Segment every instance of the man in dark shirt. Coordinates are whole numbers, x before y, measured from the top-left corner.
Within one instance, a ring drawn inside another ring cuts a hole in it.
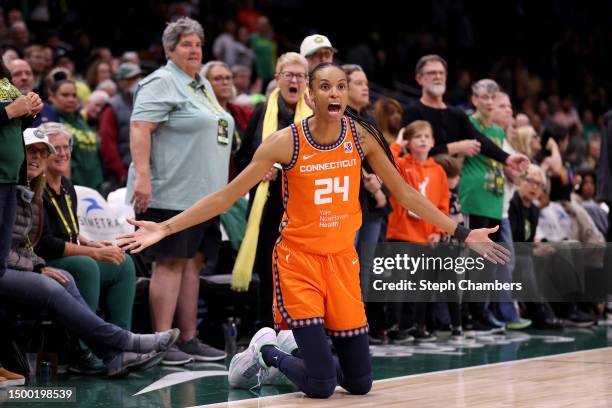
[[[476,156],[480,153],[485,156],[519,171],[525,169],[529,164],[529,159],[521,154],[510,155],[502,150],[494,141],[476,129],[463,111],[455,107],[448,106],[443,102],[443,97],[446,90],[447,63],[441,56],[432,54],[421,57],[416,66],[416,80],[422,89],[422,95],[419,101],[405,110],[404,119],[407,125],[416,120],[425,120],[432,126],[435,146],[430,150],[430,155],[445,154],[453,155],[457,154],[468,157]],[[478,330],[496,329],[501,323],[493,323],[492,316],[487,310],[487,303],[473,303],[470,308],[472,316],[468,320],[474,319],[474,328]],[[486,225],[481,226],[493,227],[502,221],[498,220],[475,216],[471,218],[470,227],[476,227],[477,218],[481,221],[486,221]],[[467,199],[465,191],[459,195],[461,200]],[[472,197],[472,201],[479,202],[483,200]],[[470,321],[467,326],[472,326]]]
[[[513,168],[521,169],[529,165],[529,160],[526,156],[519,154],[509,155],[475,128],[470,122],[465,113],[458,108],[446,105],[442,99],[446,90],[447,64],[443,58],[437,55],[426,55],[419,60],[416,66],[416,80],[422,88],[422,95],[419,101],[407,109],[404,116],[404,122],[408,124],[416,120],[426,120],[432,125],[436,145],[430,151],[431,156],[442,153],[453,154],[460,154],[466,156],[473,156],[479,153],[498,161]]]

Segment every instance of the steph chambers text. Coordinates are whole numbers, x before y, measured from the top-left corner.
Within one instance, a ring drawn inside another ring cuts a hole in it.
[[[387,282],[379,279],[372,282],[373,289],[377,291],[427,291],[443,293],[450,291],[522,291],[522,283],[518,282],[502,282],[498,280],[491,282],[478,282],[467,279],[456,281],[449,280],[444,282],[434,282],[423,279],[418,281],[412,281],[404,279],[399,281],[391,282]]]

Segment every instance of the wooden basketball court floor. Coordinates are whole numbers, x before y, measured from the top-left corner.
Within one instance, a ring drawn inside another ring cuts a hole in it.
[[[234,408],[273,407],[281,408],[292,407],[349,407],[353,408],[370,407],[416,407],[420,408],[449,407],[483,408],[496,407],[612,407],[612,347],[557,355],[422,374],[413,375],[376,381],[370,393],[365,396],[354,396],[339,390],[328,400],[316,400],[307,398],[301,393],[297,393],[210,405],[205,407],[230,407]]]
[[[328,400],[309,399],[289,385],[265,386],[256,392],[228,388],[227,367],[230,361],[215,363],[195,363],[180,367],[159,366],[143,372],[133,373],[125,379],[115,380],[98,377],[63,374],[44,382],[35,378],[25,385],[32,387],[73,387],[76,393],[76,402],[16,402],[7,400],[6,390],[0,390],[0,404],[2,408],[47,406],[56,408],[179,407],[324,407],[379,408],[390,407],[441,408],[460,407],[478,408],[491,407],[569,407],[576,408],[599,407],[612,407],[612,327],[599,326],[591,329],[566,329],[560,332],[546,332],[536,330],[477,338],[475,344],[459,347],[451,345],[441,335],[436,343],[425,345],[387,346],[371,346],[371,352],[375,384],[367,396],[351,396],[340,389]]]
[[[367,407],[416,407],[420,408],[451,407],[487,408],[492,407],[612,407],[612,346],[595,349],[576,351],[546,356],[524,358],[519,351],[514,357],[522,359],[395,377],[375,381],[370,393],[365,396],[350,395],[339,387],[329,400],[318,400],[307,398],[300,392],[208,405],[198,407],[227,407],[238,408],[269,407],[319,407],[323,408],[346,407],[356,408]],[[569,344],[587,334],[590,330],[576,330],[572,337],[572,331],[563,336],[541,336],[542,353],[547,346],[554,353],[555,346],[564,343]],[[522,342],[518,336],[500,336],[498,345],[494,339],[491,345],[507,352],[506,358],[521,347],[529,347],[528,340],[539,339],[537,334]],[[593,337],[604,335],[609,340],[612,329],[599,328],[591,331]],[[513,340],[508,344],[502,344],[505,339]],[[428,355],[422,357],[436,358],[436,354]],[[478,354],[483,349],[473,349]],[[466,353],[458,359],[465,360]],[[374,370],[377,366],[374,356]]]

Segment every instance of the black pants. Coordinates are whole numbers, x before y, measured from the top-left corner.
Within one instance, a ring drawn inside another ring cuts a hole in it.
[[[609,209],[610,209],[608,213],[608,227],[606,241],[608,242],[612,242],[612,201],[608,202],[607,203]]]
[[[333,355],[323,326],[311,326],[292,330],[298,347],[297,352],[292,355],[287,354],[275,347],[262,347],[262,356],[266,364],[277,367],[284,374],[303,392],[311,398],[329,398],[338,384],[351,394],[363,395],[368,393],[372,385],[372,373],[368,339],[368,335],[360,335],[346,338],[332,337],[332,341],[337,352],[337,358]]]

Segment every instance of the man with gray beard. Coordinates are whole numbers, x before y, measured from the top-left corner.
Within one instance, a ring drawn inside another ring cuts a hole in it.
[[[404,121],[406,125],[416,120],[426,120],[432,125],[435,146],[430,150],[430,157],[441,153],[458,154],[465,156],[473,156],[480,153],[505,165],[515,168],[523,167],[530,163],[524,155],[509,155],[474,127],[464,112],[458,108],[446,105],[442,99],[446,90],[447,68],[447,62],[437,54],[422,56],[416,64],[416,80],[422,89],[422,95],[419,101],[405,110]]]
[[[432,126],[434,139],[434,146],[429,152],[430,157],[439,154],[460,155],[466,157],[472,157],[481,154],[513,169],[520,171],[529,164],[529,160],[526,156],[519,154],[508,154],[475,127],[464,112],[459,108],[446,105],[443,99],[446,90],[447,68],[447,63],[441,56],[433,54],[421,57],[416,66],[416,80],[422,89],[422,95],[419,101],[405,110],[404,119],[406,126],[416,120],[425,120]],[[483,303],[479,303],[476,316],[472,316],[467,307],[464,308],[465,316],[463,320],[464,327],[471,330],[488,331],[494,327],[487,321]],[[459,328],[453,327],[452,332],[458,337],[462,336]],[[466,193],[460,193],[459,198],[463,199]],[[410,310],[408,314],[415,315]],[[408,318],[407,323],[411,323]]]

